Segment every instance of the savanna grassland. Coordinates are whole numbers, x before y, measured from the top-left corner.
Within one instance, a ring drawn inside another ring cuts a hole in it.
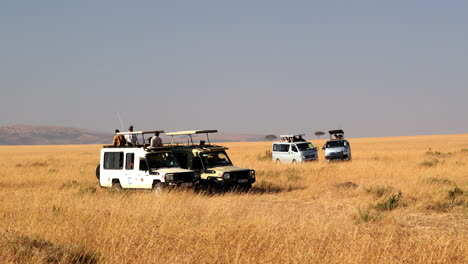
[[[118,191],[100,188],[94,173],[99,160],[99,145],[63,146],[0,146],[0,262],[5,263],[468,263],[468,135],[433,136],[356,139],[349,139],[353,152],[353,161],[326,163],[320,149],[320,162],[294,165],[273,164],[265,153],[271,146],[271,142],[239,143],[226,143],[232,160],[237,166],[255,169],[257,173],[257,182],[249,193],[229,193],[221,195],[195,194],[189,191],[169,192],[159,196],[147,191]],[[320,148],[325,140],[311,140]]]

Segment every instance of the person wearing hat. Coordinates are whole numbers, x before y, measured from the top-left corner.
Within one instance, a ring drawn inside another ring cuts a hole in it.
[[[126,134],[125,137],[126,141],[128,145],[137,145],[138,143],[137,136],[134,134]],[[131,125],[128,129],[129,132],[133,132],[133,125]]]
[[[125,146],[126,142],[125,137],[121,134],[117,134],[117,133],[121,132],[117,129],[115,131],[116,135],[114,136],[113,141],[113,146]]]

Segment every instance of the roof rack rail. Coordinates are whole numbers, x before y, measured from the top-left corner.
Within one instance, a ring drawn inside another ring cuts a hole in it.
[[[171,136],[172,137],[172,141],[171,144],[174,144],[174,136],[181,136],[185,135],[188,136],[188,140],[187,144],[190,145],[194,145],[193,142],[192,135],[197,134],[206,134],[208,144],[211,144],[209,138],[208,134],[211,133],[216,133],[219,131],[215,130],[190,130],[188,131],[179,131],[166,133],[167,136]]]

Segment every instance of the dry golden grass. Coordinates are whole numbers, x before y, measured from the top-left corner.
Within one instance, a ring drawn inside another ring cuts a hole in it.
[[[3,263],[468,263],[468,135],[448,135],[414,137],[350,139],[353,150],[353,162],[325,163],[322,150],[320,162],[294,165],[276,165],[264,157],[272,143],[226,143],[232,160],[239,166],[257,170],[257,182],[249,194],[232,193],[210,196],[188,192],[171,192],[159,196],[143,191],[117,192],[99,187],[94,172],[98,162],[100,146],[0,146],[0,258]],[[325,140],[311,140],[320,148]]]

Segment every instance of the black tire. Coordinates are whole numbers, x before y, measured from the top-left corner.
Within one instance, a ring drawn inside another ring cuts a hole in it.
[[[112,184],[112,189],[118,190],[118,191],[122,190],[122,186],[121,186],[120,182],[115,182],[113,183]]]
[[[100,180],[100,164],[98,164],[96,170],[95,174],[96,172],[96,175],[97,179]]]
[[[214,194],[220,192],[220,188],[219,184],[215,183],[212,179],[211,181],[209,181],[207,188],[208,193],[210,194]]]
[[[297,162],[294,158],[292,161],[292,164],[296,164]]]
[[[152,192],[158,195],[164,192],[164,187],[165,187],[163,183],[160,182],[156,183],[153,187]]]
[[[281,163],[280,159],[276,159],[276,164],[280,164]]]
[[[250,183],[246,183],[248,184],[241,184],[239,185],[239,189],[243,192],[249,192],[252,187],[252,184]]]

